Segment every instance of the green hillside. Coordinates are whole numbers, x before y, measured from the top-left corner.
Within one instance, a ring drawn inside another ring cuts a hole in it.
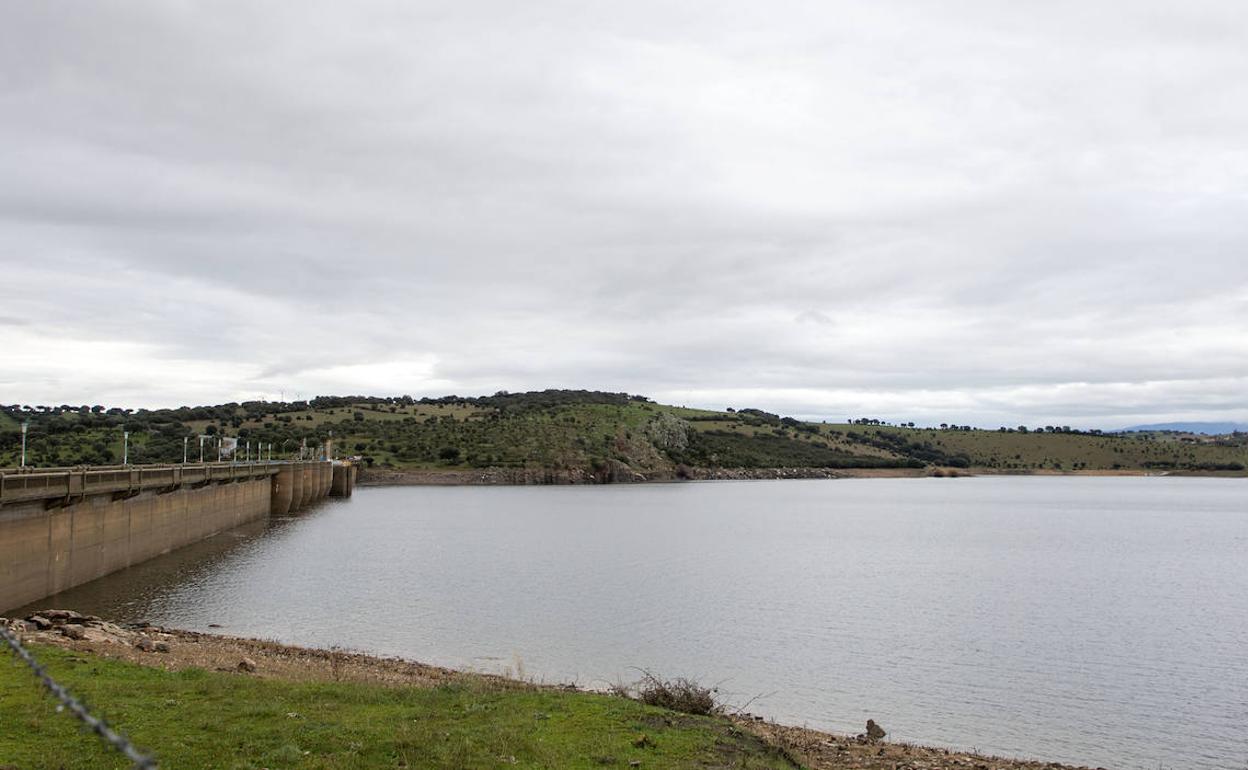
[[[584,391],[546,391],[465,398],[450,396],[436,399],[328,397],[293,403],[258,402],[135,412],[100,407],[0,407],[0,466],[16,465],[19,444],[18,419],[30,420],[28,463],[40,467],[120,462],[123,425],[130,433],[130,462],[181,462],[184,438],[189,437],[190,460],[198,459],[199,436],[206,435],[207,457],[214,460],[216,436],[237,437],[256,446],[272,444],[275,458],[292,457],[304,444],[317,449],[332,436],[338,456],[355,455],[371,468],[405,470],[521,469],[554,472],[573,471],[598,480],[679,477],[694,469],[764,469],[768,468],[875,469],[966,468],[1012,472],[1057,471],[1151,471],[1243,473],[1248,463],[1248,434],[1203,438],[1166,434],[1143,436],[1075,432],[1064,428],[979,430],[951,425],[936,429],[882,425],[871,419],[852,424],[810,423],[753,409],[707,411],[660,405],[640,396]]]

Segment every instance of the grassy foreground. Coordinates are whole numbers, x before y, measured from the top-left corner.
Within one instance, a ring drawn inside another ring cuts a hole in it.
[[[167,768],[593,768],[613,767],[672,768],[792,768],[797,766],[756,737],[735,728],[728,720],[680,715],[617,697],[549,689],[499,688],[466,682],[432,688],[390,687],[344,682],[290,682],[196,669],[169,671],[38,644],[31,650],[61,682]],[[0,658],[0,768],[126,768],[129,764],[65,713],[59,713],[28,670],[8,654]]]

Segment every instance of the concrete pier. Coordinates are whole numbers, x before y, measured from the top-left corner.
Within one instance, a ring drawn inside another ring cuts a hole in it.
[[[318,485],[318,492],[323,497],[329,495],[332,483],[332,463],[320,463],[317,465]]]
[[[275,474],[272,481],[271,515],[285,515],[290,511],[293,498],[293,483],[294,473],[292,467],[284,467]]]
[[[316,498],[317,489],[314,469],[312,463],[299,463],[297,470],[301,475],[301,496],[299,508],[304,508]]]
[[[358,473],[357,467],[349,463],[341,462],[334,462],[332,470],[331,495],[338,497],[351,497]]]
[[[288,513],[331,494],[348,498],[354,483],[353,466],[318,461],[164,466],[132,466],[100,468],[0,470],[0,612],[23,605],[257,519]],[[334,484],[336,467],[344,468],[343,483]]]
[[[291,502],[287,512],[293,512],[303,508],[303,476],[302,469],[293,464],[288,467],[290,474]]]

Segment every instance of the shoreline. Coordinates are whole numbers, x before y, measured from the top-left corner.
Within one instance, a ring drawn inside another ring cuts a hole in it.
[[[196,669],[220,674],[283,682],[342,683],[390,688],[405,687],[426,689],[465,684],[491,691],[558,691],[590,697],[619,697],[569,684],[552,684],[434,666],[396,657],[385,657],[344,650],[311,648],[243,637],[159,627],[146,624],[119,624],[65,610],[47,610],[20,620],[0,618],[26,644],[42,645],[172,672]],[[742,711],[725,711],[711,717],[750,733],[811,770],[923,768],[927,770],[1088,770],[1084,767],[1040,760],[999,757],[952,749],[881,740],[777,723]]]
[[[1064,471],[1048,469],[1006,470],[984,467],[866,468],[844,469],[792,467],[788,468],[685,468],[670,472],[615,474],[606,479],[579,469],[567,470],[486,468],[480,469],[363,469],[357,486],[366,487],[390,486],[513,486],[675,483],[690,481],[839,479],[886,478],[950,478],[994,476],[1041,477],[1167,477],[1248,478],[1248,474],[1240,472],[1208,472],[1158,471],[1139,469],[1103,469]]]

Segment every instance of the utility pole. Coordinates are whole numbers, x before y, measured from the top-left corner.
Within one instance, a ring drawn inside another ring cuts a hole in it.
[[[26,443],[29,420],[22,421],[21,430],[21,457],[20,466],[24,468],[26,463]]]

